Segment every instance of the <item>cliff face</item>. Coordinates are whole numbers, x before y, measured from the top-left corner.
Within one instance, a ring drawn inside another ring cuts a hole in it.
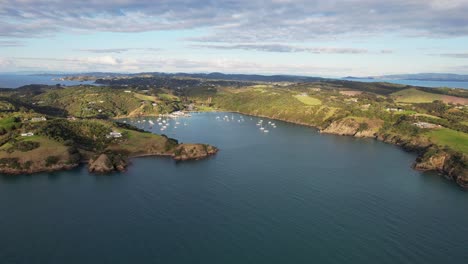
[[[463,187],[468,188],[468,170],[467,163],[468,165],[467,157],[462,155],[449,153],[444,151],[441,151],[437,153],[432,155],[421,155],[416,161],[414,168],[419,170],[426,171],[435,171],[439,172],[443,174],[448,178],[455,181],[458,184]]]
[[[378,127],[375,122],[369,122],[364,126],[362,120],[356,120],[352,118],[345,118],[331,123],[331,124],[320,132],[324,133],[360,137],[368,137],[375,138],[384,142],[399,146],[406,150],[418,153],[419,155],[414,165],[415,169],[423,171],[436,171],[442,174],[447,178],[453,180],[459,185],[468,189],[468,157],[462,154],[449,152],[442,150],[424,138],[405,138],[400,135],[390,134],[378,134]]]
[[[364,119],[360,120],[352,118],[343,118],[345,119],[338,120],[333,122],[328,126],[320,131],[322,133],[335,134],[340,135],[360,137],[366,137],[373,138],[377,137],[377,132],[384,122],[380,120],[370,119]]]
[[[175,161],[197,160],[206,158],[217,153],[218,149],[212,146],[203,144],[179,144],[174,148],[165,152],[161,152],[160,148],[148,148],[138,154],[130,155],[131,157],[146,156],[171,156]],[[122,155],[111,152],[98,155],[94,159],[90,159],[88,163],[88,168],[89,172],[98,173],[107,173],[115,171],[124,171],[128,165],[127,156]]]
[[[350,136],[354,136],[358,131],[359,127],[359,123],[352,119],[345,119],[343,120],[335,121],[330,124],[329,126],[322,130],[320,131],[323,133],[333,134]]]
[[[101,154],[95,159],[90,159],[89,161],[89,165],[88,169],[90,172],[101,173],[106,173],[114,171],[123,171],[127,167],[127,163],[123,157],[117,155]]]
[[[202,159],[215,154],[217,153],[218,149],[214,147],[209,145],[199,144],[182,144],[177,147],[172,156],[174,160],[195,160]]]

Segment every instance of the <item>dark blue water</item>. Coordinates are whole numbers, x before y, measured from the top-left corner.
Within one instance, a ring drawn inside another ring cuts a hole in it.
[[[0,177],[0,263],[278,263],[466,263],[468,256],[467,244],[468,230],[468,193],[457,188],[455,184],[435,175],[418,173],[410,168],[415,156],[393,146],[370,140],[318,134],[314,129],[275,121],[277,128],[269,128],[270,133],[262,133],[256,125],[257,118],[244,117],[241,123],[239,115],[234,114],[234,123],[215,119],[218,113],[208,113],[181,120],[176,130],[174,120],[166,133],[187,142],[205,142],[218,146],[221,150],[215,157],[201,161],[177,163],[165,158],[136,158],[127,172],[104,176],[89,175],[84,167],[65,172],[15,177]]]
[[[427,87],[437,88],[441,87],[456,88],[468,89],[468,82],[456,81],[433,81],[411,80],[407,80],[385,79],[370,79],[366,78],[362,79],[349,79],[343,78],[346,80],[364,82],[385,82],[406,85],[410,85],[414,86]]]
[[[56,85],[57,84],[68,85],[91,84],[95,85],[94,82],[90,81],[81,82],[77,81],[69,81],[53,80],[61,77],[57,76],[51,76],[33,75],[11,74],[0,74],[0,88],[17,88],[25,85],[34,84]]]

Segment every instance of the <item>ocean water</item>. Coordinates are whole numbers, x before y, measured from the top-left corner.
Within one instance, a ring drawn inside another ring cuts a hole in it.
[[[90,175],[84,166],[70,171],[23,176],[0,176],[0,263],[30,264],[35,263],[298,263],[465,263],[468,258],[467,242],[468,232],[468,193],[438,175],[418,172],[410,168],[415,156],[396,147],[373,140],[320,134],[315,129],[267,119],[263,123],[270,133],[261,132],[257,124],[259,118],[227,113],[200,113],[188,118],[170,121],[169,127],[163,131],[156,125],[151,128],[142,118],[129,120],[143,128],[177,138],[184,142],[204,142],[218,146],[221,150],[216,156],[203,160],[177,163],[170,159],[149,157],[133,159],[127,172],[107,175]],[[227,114],[229,122],[222,119]],[[275,129],[268,122],[276,123]]]
[[[64,81],[52,80],[58,77],[54,76],[42,76],[32,75],[10,74],[0,74],[0,88],[17,88],[21,86],[32,84],[41,84],[54,85],[59,83],[65,85],[70,85],[89,84],[98,85],[91,81],[82,82],[76,81]],[[428,81],[406,80],[373,79],[343,79],[345,80],[365,82],[386,82],[406,85],[410,85],[426,87],[442,87],[457,88],[468,89],[468,82],[444,81]]]
[[[454,81],[431,81],[409,80],[404,80],[384,79],[343,79],[346,80],[352,81],[367,82],[386,82],[398,84],[425,87],[437,88],[442,87],[455,88],[468,89],[468,82]]]
[[[81,82],[77,81],[65,81],[53,80],[60,77],[54,76],[45,76],[33,75],[11,74],[0,74],[0,88],[17,88],[25,85],[34,84],[56,85],[57,84],[68,85],[91,84],[95,83],[92,81]]]

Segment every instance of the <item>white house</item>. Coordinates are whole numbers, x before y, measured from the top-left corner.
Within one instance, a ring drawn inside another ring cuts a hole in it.
[[[44,121],[48,120],[44,117],[33,117],[32,119],[31,117],[31,122],[36,122]]]
[[[30,132],[26,132],[28,133],[21,133],[22,138],[23,137],[27,137],[34,136],[34,133]]]
[[[123,135],[119,132],[118,132],[112,131],[114,132],[110,132],[108,136],[107,134],[107,138],[121,138],[122,136]]]

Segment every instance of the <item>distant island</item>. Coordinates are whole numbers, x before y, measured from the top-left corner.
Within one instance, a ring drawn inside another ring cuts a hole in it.
[[[373,79],[394,80],[406,80],[429,81],[451,81],[468,82],[468,75],[453,74],[445,73],[420,73],[416,74],[400,74],[388,75],[374,76],[360,77],[348,76],[344,79]]]
[[[143,73],[107,77],[86,75],[86,78],[93,78],[102,86],[84,85],[64,87],[59,86],[30,85],[15,89],[0,89],[0,173],[29,173],[45,170],[58,170],[76,166],[80,163],[88,163],[90,171],[102,172],[125,169],[129,158],[148,155],[170,156],[177,160],[205,158],[218,152],[215,147],[203,144],[182,144],[163,135],[151,134],[119,121],[125,117],[156,117],[179,111],[228,111],[286,121],[318,128],[323,133],[372,138],[400,146],[407,150],[419,153],[414,165],[414,169],[436,171],[464,187],[468,187],[468,90],[443,88],[427,88],[385,83],[372,83],[316,78],[302,79],[292,76],[229,75],[219,74],[204,75],[180,74],[152,74]],[[75,75],[62,78],[77,78]]]

